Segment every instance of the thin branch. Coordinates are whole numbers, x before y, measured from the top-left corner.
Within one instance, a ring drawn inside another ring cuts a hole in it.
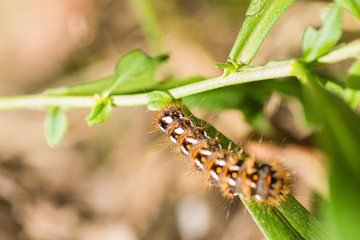
[[[276,78],[292,76],[292,65],[296,60],[288,60],[286,61],[272,62],[267,65],[259,67],[252,67],[240,72],[230,74],[226,77],[220,77],[209,79],[199,82],[176,88],[170,89],[169,93],[176,99],[211,90],[227,86],[243,83]],[[63,108],[90,108],[95,105],[95,100],[94,96],[54,96],[42,94],[34,95],[17,96],[0,98],[0,110],[21,109],[45,109],[57,106]],[[115,95],[111,96],[113,100],[113,105],[118,107],[146,105],[148,104],[147,93],[142,94],[124,95]]]
[[[0,110],[23,109],[45,109],[54,107],[58,106],[62,108],[91,108],[95,103],[95,99],[91,96],[52,96],[41,94],[31,95],[16,96],[6,97],[0,98]]]
[[[130,2],[136,15],[140,25],[151,48],[156,56],[157,55],[166,53],[165,46],[161,29],[159,22],[157,18],[157,15],[153,6],[149,0],[131,0]]]
[[[360,58],[360,38],[349,43],[342,47],[338,48],[323,56],[318,59],[318,63],[319,62],[323,64],[329,64],[339,62],[347,59],[354,58]]]
[[[291,60],[271,62],[265,66],[253,67],[248,67],[240,72],[232,73],[225,77],[218,77],[205,80],[180,87],[171,89],[168,92],[176,99],[207,91],[216,89],[227,86],[244,83],[284,77],[296,76],[299,78],[299,73],[296,67],[297,59],[291,59]],[[89,108],[93,107],[95,103],[95,99],[93,95],[77,96],[65,96],[57,95],[57,96],[41,94],[35,95],[13,96],[0,98],[0,110],[21,109],[48,109],[56,106],[64,108]],[[356,57],[360,58],[360,40],[356,40],[346,45],[336,49],[320,58],[319,61],[323,64],[329,64]],[[124,95],[115,95],[111,96],[113,100],[113,105],[118,107],[148,105],[147,93],[142,94]]]
[[[287,77],[293,76],[292,72],[293,64],[297,61],[292,59],[291,60],[272,62],[264,66],[258,67],[251,67],[240,72],[232,73],[225,77],[219,77],[210,79],[180,87],[169,90],[169,93],[176,99],[182,98],[191,95],[215,89],[227,86],[244,83],[276,78]]]

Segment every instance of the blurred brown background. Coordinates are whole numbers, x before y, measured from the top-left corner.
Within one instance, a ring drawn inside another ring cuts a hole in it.
[[[224,199],[217,190],[209,191],[203,176],[197,173],[175,151],[164,137],[154,131],[153,114],[144,107],[114,109],[111,118],[104,123],[92,128],[88,128],[84,119],[90,109],[69,111],[69,130],[61,144],[55,149],[48,147],[43,136],[43,124],[45,113],[41,111],[9,111],[0,113],[0,240],[25,239],[37,240],[54,239],[106,240],[121,239],[127,240],[144,239],[262,239],[262,235],[240,202]],[[67,0],[57,1],[35,0],[31,1],[9,0],[0,2],[0,96],[38,93],[50,87],[79,83],[111,75],[117,61],[123,54],[139,48],[152,55],[146,42],[129,1],[123,0]],[[225,62],[242,23],[249,1],[193,0],[153,0],[160,21],[172,68],[177,77],[200,75],[207,77],[219,76],[222,72],[213,67],[215,62]],[[317,151],[307,146],[287,142],[285,137],[282,143],[265,142],[254,136],[251,127],[245,123],[240,112],[230,111],[219,113],[194,112],[208,120],[236,142],[246,145],[249,152],[263,158],[277,158],[296,172],[295,195],[310,211],[314,190],[326,197],[327,189],[323,159]],[[301,38],[306,25],[321,26],[319,11],[329,4],[323,1],[296,1],[282,17],[268,37],[254,60],[253,65],[263,64],[271,60],[279,60],[301,56]],[[310,134],[295,114],[299,104],[295,101],[288,101],[289,109],[296,109],[283,117],[296,126],[288,130],[288,134],[300,142]],[[351,37],[360,27],[351,16],[345,15],[345,36]],[[279,101],[277,95],[270,100],[266,110],[271,114],[278,111]]]

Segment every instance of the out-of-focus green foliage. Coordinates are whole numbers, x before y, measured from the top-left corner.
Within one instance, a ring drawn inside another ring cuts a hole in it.
[[[112,102],[111,98],[102,98],[102,97],[98,95],[96,97],[97,99],[97,103],[92,109],[90,113],[86,118],[87,122],[89,126],[93,126],[95,125],[103,122],[109,118],[111,114],[112,108]]]
[[[360,20],[360,1],[356,0],[335,0],[336,3],[343,8],[352,14]]]
[[[44,127],[46,139],[49,146],[54,147],[58,145],[64,136],[67,130],[68,124],[66,113],[63,112],[60,108],[56,107],[49,111],[46,117]]]
[[[336,43],[340,39],[342,31],[341,25],[342,23],[342,17],[340,8],[336,5],[333,5],[331,9],[322,12],[322,16],[325,22],[323,26],[318,31],[311,27],[307,27],[303,36],[303,60],[306,62],[310,62],[314,61],[321,56],[329,52],[329,51]]]

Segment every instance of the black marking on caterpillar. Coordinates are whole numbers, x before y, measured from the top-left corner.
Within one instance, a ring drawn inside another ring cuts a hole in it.
[[[176,105],[172,105],[159,112],[156,120],[159,128],[169,136],[170,140],[178,146],[181,152],[191,160],[195,168],[207,175],[210,186],[214,186],[219,187],[227,196],[242,195],[247,201],[254,197],[257,201],[272,203],[278,203],[283,200],[289,192],[290,178],[289,171],[283,169],[273,164],[261,164],[241,149],[235,153],[229,150],[222,149],[218,138],[210,138],[203,127],[194,125],[193,121],[182,113],[181,107]]]

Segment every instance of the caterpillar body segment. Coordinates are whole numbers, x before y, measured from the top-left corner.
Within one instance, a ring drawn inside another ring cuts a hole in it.
[[[290,176],[289,171],[283,169],[276,164],[268,164],[257,161],[242,150],[234,152],[229,149],[222,149],[219,138],[210,138],[202,126],[196,126],[191,119],[187,117],[182,113],[181,106],[171,105],[158,113],[156,120],[158,126],[179,149],[182,154],[188,157],[196,169],[206,174],[210,186],[215,186],[220,188],[224,194],[230,196],[239,195],[243,196],[247,201],[253,198],[262,202],[277,203],[283,200],[290,190],[289,186]]]

